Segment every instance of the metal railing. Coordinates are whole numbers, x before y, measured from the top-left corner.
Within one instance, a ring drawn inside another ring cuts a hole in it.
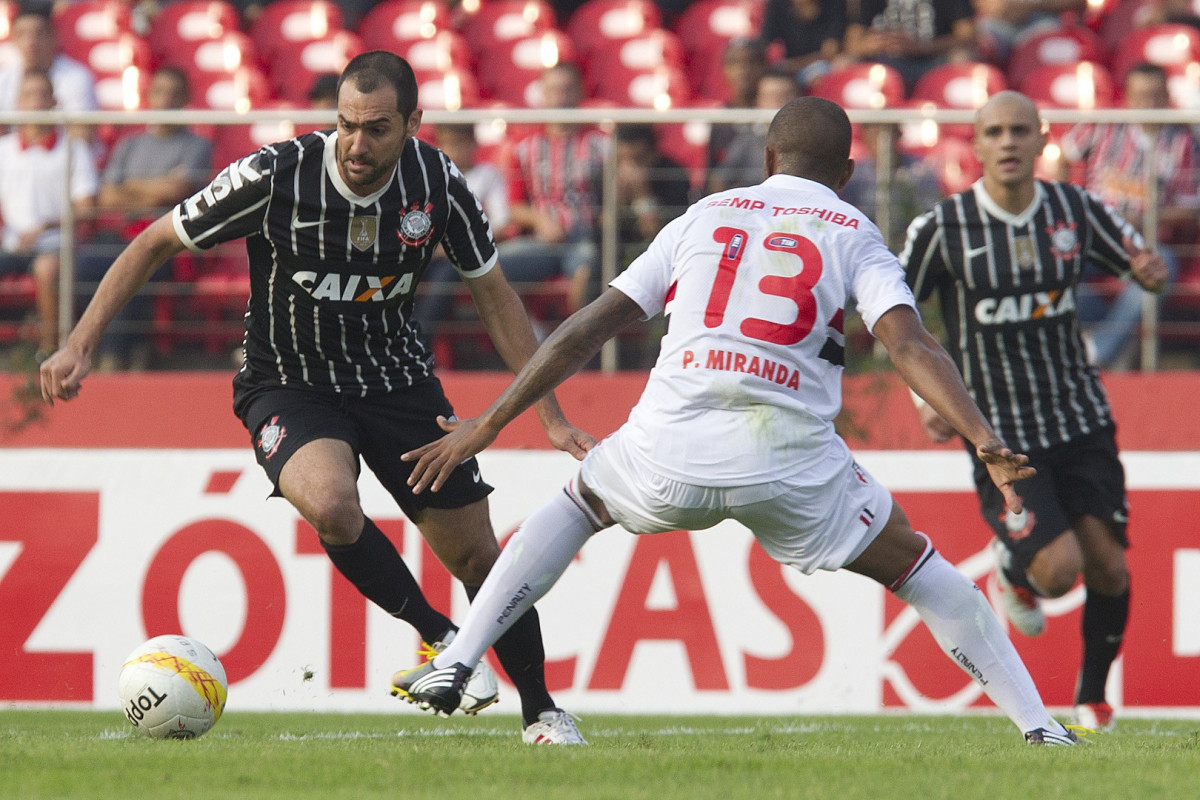
[[[502,112],[484,109],[424,112],[424,124],[474,124],[482,130],[557,121],[594,124],[608,131],[623,123],[655,124],[769,122],[774,112],[754,109],[603,109],[549,110],[507,109]],[[25,122],[77,126],[138,126],[157,123],[211,127],[271,123],[291,123],[298,126],[331,125],[335,122],[333,111],[274,109],[245,112],[186,110],[182,111],[0,112],[0,125],[7,126]],[[1200,127],[1200,111],[1106,109],[1087,111],[1047,110],[1042,113],[1047,123],[1057,125],[1085,122],[1183,124]],[[856,124],[896,126],[961,124],[973,122],[974,112],[931,109],[887,109],[847,112]],[[74,262],[80,245],[73,238],[74,222],[71,203],[64,203],[60,274],[59,340],[66,336],[74,322],[76,290]],[[603,177],[601,219],[601,272],[604,285],[619,271],[615,159],[610,158]],[[875,163],[880,166],[876,181],[876,223],[885,232],[893,229],[891,195],[892,167],[897,161],[892,137],[879,136]],[[1141,333],[1141,368],[1157,370],[1160,339],[1159,303],[1150,295],[1146,296]],[[1151,247],[1158,245],[1158,214],[1156,168],[1151,158],[1145,172],[1147,211],[1143,222],[1144,236]],[[607,370],[620,368],[614,343],[609,344],[602,353],[601,366]],[[165,286],[156,291],[186,293],[186,287]],[[68,178],[60,189],[69,198]],[[215,174],[224,164],[213,164]],[[1200,341],[1200,322],[1195,336]]]

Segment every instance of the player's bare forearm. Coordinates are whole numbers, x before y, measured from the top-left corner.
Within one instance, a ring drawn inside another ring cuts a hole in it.
[[[90,370],[91,357],[104,331],[118,312],[146,283],[157,269],[171,256],[184,248],[174,231],[169,216],[163,216],[138,235],[118,257],[106,273],[79,321],[68,337],[64,346],[41,365],[40,376],[43,399],[52,405],[55,399],[70,400],[78,394],[80,383]]]
[[[135,238],[116,259],[103,277],[94,295],[68,339],[89,353],[119,310],[131,300],[149,280],[156,270],[168,259],[182,250],[183,246],[174,232],[169,216],[163,216]]]

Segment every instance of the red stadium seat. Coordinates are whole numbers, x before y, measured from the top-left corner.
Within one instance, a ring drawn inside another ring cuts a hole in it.
[[[449,70],[425,73],[417,72],[419,107],[426,110],[439,110],[454,111],[464,108],[478,107],[481,97],[477,81],[472,71],[456,67]]]
[[[709,141],[712,125],[706,121],[694,121],[685,123],[660,124],[656,126],[659,150],[665,155],[674,160],[686,169],[693,189],[699,189],[703,187],[707,175]],[[701,107],[715,107],[710,104]]]
[[[243,32],[234,30],[226,32],[212,39],[182,42],[169,53],[160,58],[161,64],[182,69],[190,79],[208,73],[227,73],[244,66],[261,67],[253,41]]]
[[[686,105],[691,99],[690,85],[681,67],[659,66],[639,70],[610,68],[611,79],[598,84],[595,99],[613,103],[618,106],[630,106],[662,110]]]
[[[240,16],[237,8],[225,0],[176,0],[161,6],[152,23],[147,36],[156,57],[162,60],[170,60],[179,49],[194,49],[200,42],[217,39],[231,32],[237,32],[240,28]]]
[[[698,0],[683,10],[671,29],[679,36],[684,49],[688,73],[694,87],[699,87],[710,79],[712,65],[721,63],[725,48],[729,41],[736,38],[753,38],[761,28],[763,4],[757,0]]]
[[[914,102],[928,101],[943,109],[975,110],[982,106],[991,95],[1009,88],[1004,75],[997,67],[990,64],[975,62],[943,64],[926,72],[916,83],[911,98]],[[972,135],[972,124],[943,125],[945,135],[958,136],[969,139]]]
[[[260,107],[271,99],[270,85],[265,73],[256,66],[245,65],[226,73],[195,73],[190,76],[192,103],[197,108],[244,111]]]
[[[88,50],[96,42],[114,39],[122,34],[135,32],[132,17],[131,4],[120,0],[80,0],[76,2],[55,5],[52,18],[61,51],[79,61],[85,61]]]
[[[1119,49],[1114,53],[1112,61],[1112,74],[1118,83],[1123,82],[1127,69],[1140,62],[1148,62],[1165,68],[1179,66],[1200,59],[1200,31],[1190,25],[1178,24],[1160,24],[1137,29],[1128,33],[1122,40]]]
[[[637,37],[661,27],[662,17],[659,7],[651,0],[586,0],[572,15],[567,25],[567,30],[579,50],[586,55],[608,43]]]
[[[341,30],[329,34],[324,37],[300,43],[294,46],[283,46],[277,49],[270,63],[270,75],[274,96],[279,99],[303,104],[314,79],[319,75],[331,73],[339,74],[351,59],[365,51],[365,46],[361,38],[353,32]]]
[[[21,8],[21,3],[16,0],[0,0],[0,41],[4,41],[8,39],[11,33],[11,25]]]
[[[1046,31],[1035,35],[1024,41],[1015,48],[1008,62],[1007,75],[1009,83],[1014,86],[1020,85],[1028,73],[1039,66],[1076,63],[1080,61],[1104,62],[1103,48],[1099,36],[1089,29],[1081,26],[1072,26]]]
[[[968,141],[957,137],[943,137],[926,153],[925,158],[933,167],[945,194],[951,194],[964,191],[982,176],[982,166],[975,155],[972,144]]]
[[[1112,107],[1116,94],[1113,78],[1106,68],[1096,62],[1081,62],[1074,65],[1050,65],[1039,67],[1028,74],[1019,88],[1041,107],[1085,110]],[[1068,124],[1054,124],[1049,127],[1052,134],[1059,136],[1072,126]]]
[[[1033,69],[1020,84],[1020,90],[1039,103],[1050,107],[1087,110],[1111,106],[1115,97],[1115,86],[1111,75],[1105,67],[1099,63],[1086,61],[1067,65],[1047,65]]]
[[[386,0],[372,7],[364,16],[358,26],[357,31],[369,49],[384,49],[398,52],[401,45],[419,40],[430,39],[442,33],[451,32],[453,28],[450,11],[447,4],[436,0]]]
[[[332,33],[343,29],[343,15],[339,5],[328,0],[275,0],[263,6],[263,11],[254,21],[249,31],[261,58],[268,64],[273,61],[276,51],[283,47],[294,47],[307,42],[322,39]]]
[[[124,33],[111,40],[103,40],[93,43],[86,51],[86,64],[94,74],[96,81],[96,95],[99,108],[109,110],[131,110],[140,108],[152,72],[153,60],[149,43],[137,34]]]
[[[457,67],[470,69],[474,63],[474,56],[462,35],[452,30],[443,30],[428,38],[397,42],[385,48],[400,55],[416,70],[425,71],[433,71]],[[364,38],[364,43],[369,50],[373,48]]]
[[[904,81],[899,72],[887,65],[876,63],[856,63],[828,72],[815,82],[811,88],[812,94],[835,102],[848,109],[881,109],[902,104],[905,100]]]
[[[489,51],[480,55],[476,73],[479,77],[481,89],[489,98],[519,106],[537,106],[540,102],[540,78],[545,69],[558,64],[574,62],[576,56],[571,39],[560,31],[550,30],[532,37],[514,40],[504,44],[499,44]]]
[[[1165,67],[1168,77],[1168,91],[1172,107],[1179,108],[1200,108],[1200,61],[1193,61],[1185,64]]]
[[[1120,0],[1104,19],[1099,29],[1100,38],[1106,53],[1114,53],[1120,48],[1125,37],[1132,31],[1150,24],[1150,19],[1157,11],[1159,4],[1156,0]]]
[[[536,35],[557,28],[557,17],[552,5],[544,0],[493,0],[489,2],[480,2],[474,11],[464,9],[464,15],[461,25],[462,32],[476,55],[483,56],[496,45]]]
[[[622,75],[639,74],[662,68],[682,71],[684,63],[682,44],[674,33],[663,29],[652,29],[638,36],[598,43],[586,56],[586,62],[583,66],[586,88],[589,95],[600,97],[614,97],[622,95],[624,87],[611,85],[623,81]]]
[[[213,137],[213,165],[218,170],[266,145],[290,139],[297,135],[297,126],[289,120],[274,122],[260,122],[242,125],[221,125],[216,127]],[[279,101],[271,101],[261,105],[255,110],[268,109],[290,109],[299,108],[296,104]]]

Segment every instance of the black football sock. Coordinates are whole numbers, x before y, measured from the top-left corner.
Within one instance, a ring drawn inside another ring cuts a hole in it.
[[[1128,587],[1122,594],[1115,596],[1102,595],[1090,589],[1086,590],[1082,622],[1082,633],[1084,646],[1083,663],[1076,694],[1076,704],[1105,702],[1105,687],[1111,665],[1119,653],[1128,618],[1130,603],[1130,591]]]
[[[357,541],[348,545],[330,545],[322,541],[322,545],[333,564],[367,598],[391,615],[407,622],[415,628],[425,642],[435,642],[454,626],[450,619],[429,605],[415,579],[393,544],[370,519],[366,517],[363,529]]]
[[[493,649],[506,674],[518,692],[521,701],[523,721],[526,726],[536,721],[540,712],[555,707],[545,683],[545,655],[537,607],[529,607],[493,645]],[[465,587],[469,599],[473,601],[478,591],[478,587]]]

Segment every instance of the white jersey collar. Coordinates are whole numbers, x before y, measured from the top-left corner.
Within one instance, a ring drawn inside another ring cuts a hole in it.
[[[823,193],[835,199],[838,197],[836,192],[826,185],[816,181],[789,174],[778,173],[767,178],[762,185],[767,186],[776,186],[793,190],[800,189],[812,192]]]
[[[362,196],[354,192],[346,183],[341,174],[337,159],[337,148],[338,134],[336,130],[326,138],[323,156],[325,169],[339,194],[353,204],[360,206],[372,205],[378,201],[391,185],[398,169],[398,162],[388,181],[379,189],[367,196]]]
[[[999,206],[987,192],[983,184],[983,179],[981,178],[973,184],[972,188],[981,207],[989,214],[1007,225],[1020,227],[1028,224],[1045,198],[1045,191],[1040,181],[1035,181],[1035,194],[1031,203],[1023,210],[1015,215]]]

